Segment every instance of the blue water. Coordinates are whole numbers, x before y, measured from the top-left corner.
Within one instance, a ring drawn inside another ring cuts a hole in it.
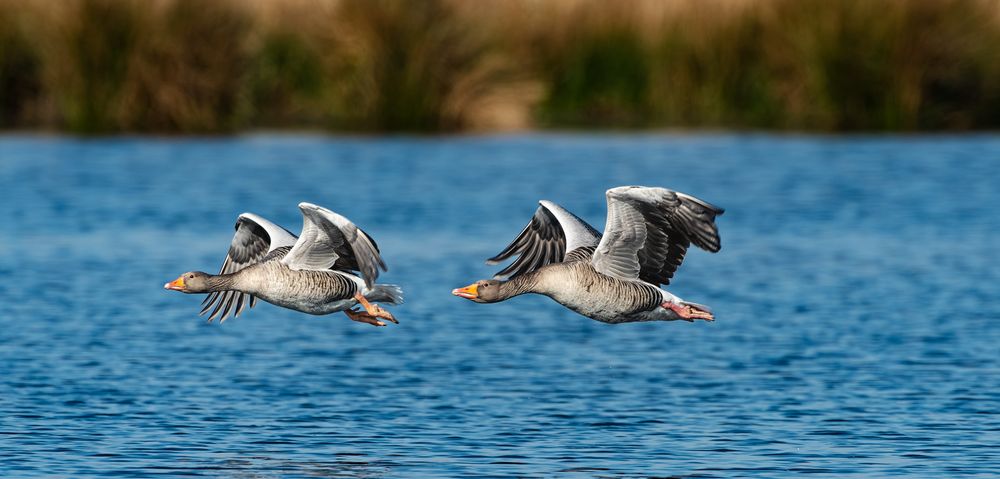
[[[1000,464],[1000,137],[781,137],[750,135],[639,135],[456,138],[350,138],[254,136],[220,139],[76,139],[22,136],[0,138],[0,476],[403,477],[517,476],[522,477],[998,477]],[[528,296],[484,306],[450,296],[450,290],[495,272],[481,261],[502,249],[529,219],[539,199],[552,199],[603,228],[606,188],[625,184],[661,185],[691,193],[728,209],[718,221],[724,245],[720,254],[691,251],[670,289],[682,297],[714,307],[718,321],[605,325],[576,315],[544,297]],[[381,280],[405,286],[408,302],[393,310],[402,323],[382,328],[351,322],[342,314],[315,318],[265,304],[221,325],[197,317],[199,298],[162,290],[163,283],[191,269],[215,271],[223,261],[237,214],[250,210],[299,231],[299,201],[323,204],[351,218],[378,240],[390,269]]]

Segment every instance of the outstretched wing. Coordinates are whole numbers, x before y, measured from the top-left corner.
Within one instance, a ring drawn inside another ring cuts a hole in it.
[[[231,274],[258,262],[268,254],[278,248],[291,246],[296,240],[296,236],[283,228],[257,215],[250,213],[243,213],[238,218],[235,225],[236,232],[231,242],[230,248],[218,274]],[[202,303],[203,307],[199,314],[202,315],[212,309],[209,322],[219,316],[223,322],[232,310],[237,317],[248,302],[251,308],[256,304],[256,297],[235,291],[210,293]]]
[[[593,256],[592,263],[599,272],[624,279],[638,279],[654,284],[668,284],[674,273],[681,263],[691,243],[709,252],[718,252],[721,247],[718,231],[714,221],[724,210],[694,197],[662,188],[626,186],[607,190],[608,215],[604,234]]]
[[[600,234],[594,228],[578,217],[553,202],[543,200],[530,221],[521,232],[505,249],[495,256],[487,260],[487,264],[497,264],[518,254],[517,259],[493,277],[499,279],[505,279],[533,271],[545,265],[564,261],[567,253],[581,247],[596,246],[600,238]]]
[[[347,271],[356,271],[360,273],[368,288],[372,287],[378,276],[379,269],[386,271],[387,267],[381,258],[379,250],[373,239],[346,218],[325,208],[309,203],[300,203],[299,207],[303,215],[303,228],[297,241],[281,261],[294,270],[325,270],[330,268]]]

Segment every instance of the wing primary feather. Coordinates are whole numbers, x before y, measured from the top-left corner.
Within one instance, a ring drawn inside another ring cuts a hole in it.
[[[237,219],[234,225],[235,231],[226,256],[219,270],[219,275],[234,274],[252,264],[258,263],[277,248],[291,247],[296,237],[285,229],[254,213],[243,213]],[[204,315],[211,310],[208,320],[212,321],[221,314],[223,319],[235,307],[236,314],[242,311],[249,295],[228,291],[224,292],[213,292],[204,297],[199,315]],[[251,308],[255,299],[250,296]]]
[[[221,312],[227,300],[227,298],[230,293],[229,291],[225,291],[220,297],[215,307],[207,320],[210,322],[217,318]]]
[[[212,299],[208,301],[203,302],[203,307],[199,313],[199,316],[204,314],[215,305],[215,303],[220,294],[219,292],[213,292],[207,297]]]
[[[223,303],[223,307],[220,314],[218,318],[220,322],[224,322],[227,318],[229,314],[232,305],[233,297],[237,294],[233,291],[227,291],[225,295]]]
[[[486,260],[487,264],[493,265],[514,258],[512,262],[495,274],[494,278],[503,279],[524,274],[538,269],[549,264],[565,261],[569,242],[573,240],[575,247],[596,246],[599,235],[592,227],[560,206],[549,201],[542,200],[528,223],[508,245],[498,254]],[[567,237],[567,229],[573,233],[572,239]]]
[[[379,270],[387,271],[387,267],[381,257],[376,242],[347,218],[325,208],[309,203],[298,204],[303,216],[303,229],[299,239],[281,261],[294,270],[321,270],[332,269],[349,273],[355,271],[359,272],[366,285],[371,289],[377,279]]]
[[[234,305],[234,301],[236,296],[236,292],[229,292],[226,299],[225,303],[225,307],[219,319],[220,323],[225,322],[229,315]]]
[[[688,247],[692,244],[710,252],[717,252],[721,248],[715,217],[722,214],[724,210],[692,196],[662,188],[632,187],[619,187],[608,190],[608,220],[605,233],[592,261],[598,271],[628,279],[638,279],[655,284],[668,284],[674,273],[683,261]]]
[[[547,242],[541,241],[534,244],[531,253],[528,257],[531,265],[522,272],[533,271],[546,263],[547,257]]]
[[[202,302],[201,305],[204,306],[209,305],[219,293],[217,292],[213,292],[208,294]],[[203,314],[204,310],[202,310]]]
[[[234,317],[238,317],[243,310],[246,304],[247,299],[245,294],[241,292],[237,295],[236,308],[234,312]]]
[[[530,232],[533,222],[529,222],[508,246],[495,256],[487,260],[487,264],[495,265],[509,258],[513,255],[519,253]]]

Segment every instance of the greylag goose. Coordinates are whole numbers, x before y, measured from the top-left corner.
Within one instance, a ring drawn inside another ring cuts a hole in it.
[[[380,318],[396,323],[394,316],[373,302],[402,303],[402,291],[397,285],[375,284],[379,270],[387,270],[375,241],[366,233],[344,217],[325,208],[308,203],[299,203],[303,218],[303,225],[299,238],[272,222],[252,213],[242,213],[235,224],[236,231],[219,274],[213,275],[198,271],[187,272],[171,282],[165,284],[163,288],[188,293],[210,293],[203,302],[202,315],[211,310],[209,321],[219,317],[221,323],[231,312],[238,317],[246,305],[254,307],[257,297],[275,305],[315,315],[324,315],[343,310],[351,320],[385,327]],[[364,310],[353,309],[359,303]]]
[[[455,295],[480,303],[494,303],[527,293],[546,295],[577,313],[605,323],[669,320],[715,320],[711,310],[706,306],[685,301],[659,287],[668,283],[681,263],[690,244],[714,253],[722,247],[714,220],[725,211],[692,196],[662,188],[623,186],[606,191],[608,214],[603,235],[581,219],[553,202],[543,200],[531,220],[518,236],[499,254],[487,260],[487,264],[496,264],[517,255],[515,260],[489,280],[481,280],[451,292]]]

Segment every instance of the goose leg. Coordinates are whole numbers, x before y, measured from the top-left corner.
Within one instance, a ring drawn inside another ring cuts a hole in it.
[[[385,319],[394,323],[398,324],[398,321],[393,316],[393,315],[376,304],[370,304],[364,296],[359,293],[355,293],[354,297],[370,316]]]
[[[356,311],[349,309],[344,311],[344,312],[351,320],[364,323],[370,324],[376,326],[385,326],[387,325],[383,322],[365,312],[361,311]]]
[[[678,304],[670,302],[666,302],[660,305],[665,308],[670,309],[677,313],[679,317],[688,321],[691,322],[695,319],[701,319],[707,321],[714,321],[714,316],[712,313],[698,309],[686,304]]]

